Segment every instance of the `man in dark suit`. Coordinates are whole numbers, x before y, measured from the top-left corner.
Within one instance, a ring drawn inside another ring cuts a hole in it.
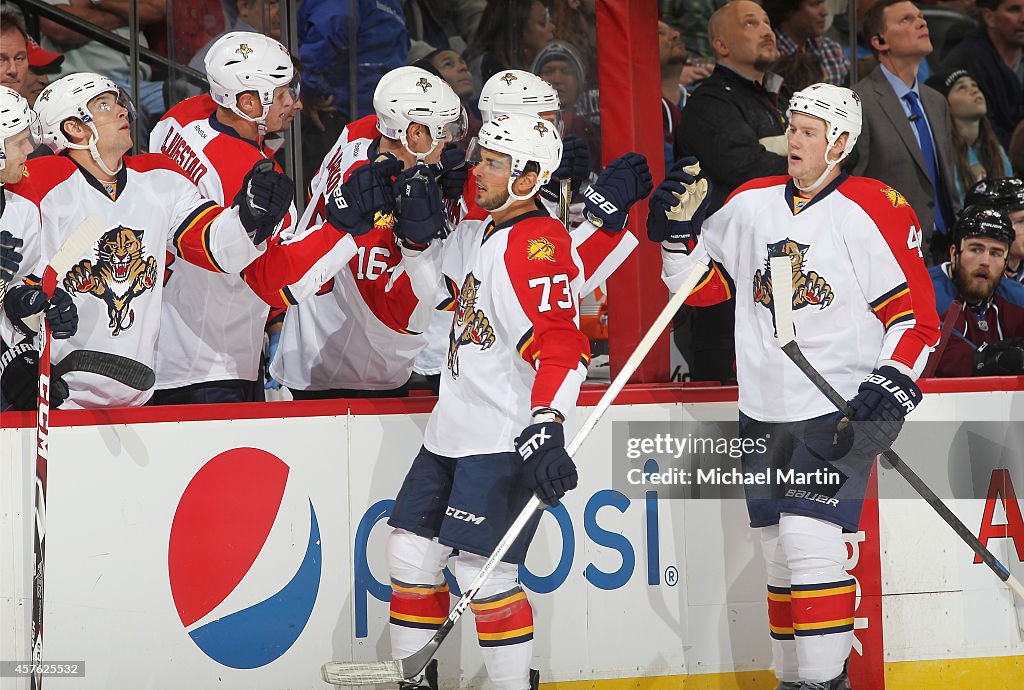
[[[913,207],[922,227],[908,233],[908,242],[920,242],[926,260],[931,255],[939,262],[945,258],[948,233],[958,208],[954,187],[951,121],[946,99],[936,91],[916,81],[919,64],[932,52],[927,23],[919,10],[910,0],[881,0],[865,14],[864,31],[879,62],[878,67],[853,87],[862,100],[863,129],[856,147],[857,158],[852,173],[881,180],[899,191]]]

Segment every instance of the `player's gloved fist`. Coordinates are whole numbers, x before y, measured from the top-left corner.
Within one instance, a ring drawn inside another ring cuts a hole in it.
[[[430,165],[430,169],[441,188],[443,198],[452,200],[459,199],[463,194],[464,187],[467,180],[469,167],[466,162],[465,155],[454,143],[448,143],[442,152],[438,163]]]
[[[25,335],[34,335],[35,329],[24,321],[29,317],[38,314],[46,309],[46,319],[52,337],[56,339],[66,339],[77,333],[78,319],[77,308],[69,294],[60,288],[56,288],[53,296],[48,304],[43,293],[39,286],[15,285],[8,288],[4,304],[5,311],[14,326]]]
[[[578,481],[576,466],[564,448],[564,435],[562,425],[552,421],[529,425],[515,440],[515,447],[524,461],[522,472],[524,485],[545,503],[552,506],[556,505],[566,492],[576,488]]]
[[[3,397],[5,410],[36,410],[38,395],[38,353],[32,344],[27,341],[4,351],[0,358],[0,387]],[[58,407],[69,397],[69,389],[62,378],[51,379],[49,393],[49,401],[52,408]]]
[[[922,401],[922,394],[913,379],[891,366],[886,365],[873,370],[859,386],[858,393],[849,403],[853,415],[851,428],[840,430],[840,435],[853,432],[853,451],[862,457],[871,458],[889,449],[898,437],[906,416]]]
[[[79,321],[76,304],[67,292],[58,287],[51,298],[46,313],[47,324],[53,339],[68,339],[76,333]]]
[[[273,160],[263,159],[256,163],[243,179],[241,186],[232,203],[238,207],[241,223],[254,243],[258,245],[267,239],[284,219],[289,209],[294,191],[293,183],[288,176],[275,170]]]
[[[650,193],[653,187],[651,174],[644,156],[634,152],[629,152],[609,163],[600,174],[596,182],[583,192],[585,209],[584,216],[595,226],[606,230],[617,231],[623,229],[627,221],[629,208]]]
[[[586,142],[581,138],[573,135],[569,135],[563,138],[563,151],[559,166],[552,174],[552,179],[541,188],[540,194],[548,200],[556,202],[560,200],[560,183],[564,180],[571,180],[571,192],[579,190],[583,182],[588,176],[590,172],[590,152]]]
[[[444,208],[441,199],[441,191],[430,170],[426,165],[420,164],[403,172],[398,179],[399,193],[399,208],[394,227],[394,234],[412,248],[423,248],[444,230],[446,221]]]
[[[1010,338],[991,343],[983,344],[975,351],[973,359],[973,375],[980,376],[1018,375],[1024,374],[1024,338]]]
[[[700,176],[700,167],[696,158],[690,157],[676,162],[664,180],[651,196],[647,226],[649,239],[656,242],[667,242],[678,246],[687,253],[693,250],[699,236],[709,202],[710,185],[707,179]]]
[[[7,282],[11,282],[15,274],[19,269],[23,256],[18,250],[23,244],[23,240],[13,236],[8,230],[0,231],[0,280]]]
[[[346,181],[336,187],[326,199],[326,218],[333,227],[356,236],[364,235],[373,229],[376,213],[389,214],[394,212],[395,208],[393,185],[391,177],[401,171],[401,163],[391,155],[386,159],[360,166],[351,173]]]

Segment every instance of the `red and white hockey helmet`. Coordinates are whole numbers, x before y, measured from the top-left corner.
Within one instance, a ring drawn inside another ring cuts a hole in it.
[[[489,122],[495,115],[502,113],[517,113],[538,116],[546,112],[558,112],[560,108],[558,93],[549,83],[534,74],[521,70],[511,69],[497,72],[484,84],[478,101],[483,123]]]
[[[848,156],[853,149],[862,129],[862,111],[860,97],[850,89],[826,83],[817,83],[795,93],[790,100],[787,119],[791,120],[793,113],[801,112],[825,121],[828,126],[826,136],[828,144],[826,151],[831,148],[844,132],[849,135],[840,160]]]
[[[373,98],[373,105],[378,119],[377,127],[381,134],[391,139],[399,140],[410,154],[421,158],[430,154],[439,143],[460,140],[467,129],[467,116],[459,98],[444,80],[420,68],[409,66],[394,69],[383,76],[376,87]],[[428,128],[434,143],[430,151],[417,153],[408,148],[407,131],[411,123],[420,124]]]
[[[41,130],[38,117],[23,97],[15,91],[7,87],[0,86],[0,171],[6,167],[6,142],[8,138],[15,136],[29,129],[33,146],[41,142]]]
[[[99,137],[88,104],[94,98],[105,93],[116,94],[118,104],[128,109],[129,122],[135,118],[135,110],[132,101],[118,85],[108,78],[99,74],[82,72],[68,75],[53,82],[42,90],[33,108],[39,117],[44,143],[56,153],[66,149],[89,150],[93,158],[105,173],[115,176],[116,172],[109,170],[100,157],[96,147]],[[65,135],[61,125],[70,118],[77,118],[93,131],[93,136],[86,145],[72,143]]]
[[[542,185],[550,181],[552,173],[560,163],[563,147],[561,137],[552,123],[535,116],[513,113],[496,115],[493,119],[482,125],[475,144],[481,148],[509,155],[511,159],[511,172],[508,184],[510,199],[523,200],[531,198],[537,193]],[[531,192],[524,196],[516,195],[511,188],[515,180],[526,172],[527,165],[534,161],[539,167],[537,182]]]
[[[229,109],[244,119],[253,122],[261,123],[265,121],[273,102],[275,89],[281,86],[298,86],[292,83],[295,76],[291,58],[286,48],[279,42],[262,34],[250,32],[229,32],[215,41],[205,57],[205,70],[210,83],[211,98],[219,105]],[[237,106],[237,96],[247,92],[256,92],[263,106],[262,114],[256,119],[244,114]]]

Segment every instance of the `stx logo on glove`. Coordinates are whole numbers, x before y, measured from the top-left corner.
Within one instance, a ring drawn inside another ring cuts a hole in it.
[[[878,373],[872,372],[866,376],[865,382],[874,384],[879,386],[891,394],[898,403],[905,409],[908,414],[914,410],[916,405],[909,394],[904,390],[887,378]]]
[[[452,517],[457,520],[464,521],[479,525],[486,520],[486,516],[477,516],[472,513],[455,508],[449,505],[446,509],[446,516]]]
[[[595,204],[603,212],[610,214],[617,213],[619,208],[593,187],[592,185],[582,192],[585,197]]]
[[[524,461],[527,460],[547,442],[551,437],[543,425],[534,435],[520,444],[517,449]]]

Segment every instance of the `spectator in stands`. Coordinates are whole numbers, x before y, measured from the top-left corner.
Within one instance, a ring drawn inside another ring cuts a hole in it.
[[[1020,0],[978,0],[982,25],[957,45],[944,60],[943,68],[963,68],[975,75],[989,105],[989,118],[997,135],[1004,146],[1009,146],[1011,134],[1024,116],[1024,90],[1021,85],[1024,80],[1024,3]]]
[[[514,3],[503,0],[489,0],[467,51],[466,58],[474,75],[474,86],[477,91],[496,72],[506,69],[520,69],[529,71],[530,67],[540,50],[554,39],[554,27],[547,7],[539,0],[520,0]]]
[[[709,211],[717,211],[734,188],[757,177],[785,174],[788,166],[785,154],[785,119],[778,98],[782,79],[767,70],[776,58],[776,40],[766,13],[759,5],[748,0],[736,0],[715,12],[708,25],[708,32],[717,61],[714,71],[690,96],[675,134],[675,159],[695,155],[713,186]],[[694,310],[693,330],[695,334],[692,373],[695,380],[727,380],[734,377],[734,300],[722,304]]]
[[[665,157],[666,169],[670,169],[674,161],[672,153],[674,141],[674,133],[680,121],[687,94],[686,90],[680,83],[680,78],[688,57],[678,32],[663,21],[659,21],[658,25],[662,102],[662,120],[665,145]]]
[[[425,55],[410,62],[411,65],[425,70],[442,78],[459,97],[467,113],[468,125],[464,139],[468,141],[477,134],[482,123],[478,110],[472,102],[474,93],[473,86],[473,78],[465,61],[459,53],[449,49],[438,49],[429,52]],[[410,60],[417,47],[410,49]]]
[[[834,40],[824,35],[828,13],[828,8],[824,0],[764,0],[763,5],[769,17],[776,34],[778,51],[780,58],[799,52],[809,52],[819,57],[827,75],[826,82],[831,84],[845,86],[848,80],[849,70],[848,60],[841,46]],[[807,84],[818,83],[817,78]],[[801,89],[794,87],[794,92]]]
[[[599,110],[596,105],[596,92],[589,94],[586,88],[587,77],[582,60],[573,46],[566,42],[557,40],[549,43],[539,52],[533,64],[532,72],[552,85],[558,93],[564,123],[563,132],[564,136],[576,136],[584,139],[591,157],[590,170],[601,170],[601,147],[599,127]]]
[[[62,52],[66,56],[61,68],[61,76],[79,72],[91,72],[105,75],[127,91],[131,90],[130,64],[127,53],[110,48],[54,21],[41,18],[42,44],[45,48]],[[73,0],[69,3],[62,0],[44,0],[50,4],[79,18],[128,39],[132,38],[128,28],[128,3],[120,0],[104,0],[85,2]],[[150,67],[140,63],[140,94],[131,94],[141,115],[144,134],[148,136],[148,125],[157,120],[166,111],[162,83],[151,81],[152,71]],[[137,0],[136,11],[140,28],[164,21],[166,15],[166,0]],[[139,46],[149,47],[145,37],[139,34]]]
[[[28,57],[29,69],[22,86],[21,95],[33,106],[39,94],[49,83],[49,75],[58,73],[64,58],[60,53],[44,50],[34,39],[28,37]]]
[[[862,100],[863,129],[855,151],[856,160],[852,165],[854,174],[878,179],[898,190],[912,206],[922,226],[923,236],[922,250],[927,260],[930,252],[937,262],[946,254],[948,231],[959,205],[954,186],[951,122],[946,98],[917,80],[919,66],[932,49],[926,23],[919,9],[910,0],[880,0],[866,13],[864,26],[880,66],[853,87]]]
[[[1004,277],[1017,282],[1024,282],[1024,228],[1024,180],[1012,177],[981,180],[972,187],[966,196],[965,207],[982,207],[993,208],[1006,214],[1011,222],[1015,233],[1014,240],[1010,247]]]
[[[373,3],[358,3],[359,17],[349,17],[349,2],[333,0],[302,0],[297,13],[300,63],[302,68],[304,116],[302,122],[302,143],[304,167],[304,180],[307,185],[324,155],[335,143],[347,123],[373,112],[372,97],[377,84],[384,74],[406,64],[409,42],[400,0],[378,0]],[[350,65],[353,59],[358,67],[354,98],[350,92]],[[357,24],[355,53],[349,43],[350,20]]]
[[[485,0],[402,0],[402,7],[407,29],[411,43],[410,54],[418,50],[425,54],[434,50],[451,50],[461,55],[467,47],[468,38],[472,35],[481,14],[486,4]],[[416,60],[410,59],[410,64]]]
[[[225,34],[231,32],[249,32],[265,34],[277,41],[281,41],[280,0],[239,0],[236,6],[237,10],[237,18],[224,30],[209,39],[189,60],[189,66],[201,72],[205,72],[205,58],[211,46]],[[198,87],[189,91],[189,95],[197,95],[203,90]]]
[[[199,52],[208,47],[210,43],[225,32],[230,24],[226,19],[225,3],[221,0],[175,0],[170,6],[168,50],[170,56],[177,61],[187,63]],[[237,7],[232,1],[235,10],[232,14],[237,14]]]
[[[681,38],[687,51],[691,55],[705,57],[712,57],[714,53],[708,37],[708,23],[712,15],[730,0],[658,0],[662,19],[671,26],[680,32]]]
[[[782,100],[787,101],[795,93],[813,84],[826,82],[826,73],[820,58],[815,54],[804,51],[797,51],[779,59],[772,66],[771,70],[783,79]]]
[[[569,42],[582,58],[586,74],[595,80],[598,73],[597,57],[598,53],[596,31],[597,27],[596,12],[596,2],[592,0],[551,0],[551,16],[554,27],[554,39]],[[586,86],[589,88],[597,88],[596,82]]]
[[[28,37],[21,16],[16,13],[4,10],[0,15],[0,84],[7,87],[16,92],[21,93],[29,71],[28,48]]]
[[[949,248],[949,261],[930,269],[939,312],[942,316],[941,338],[924,371],[939,376],[1024,375],[1024,285],[1002,279],[1009,247],[1014,237],[1013,227],[1005,214],[990,208],[971,207],[964,211],[953,226],[953,244]]]
[[[953,120],[952,139],[956,177],[956,190],[958,202],[962,204],[967,190],[976,182],[985,178],[1007,177],[1013,174],[1008,157],[997,139],[986,115],[987,109],[985,96],[980,90],[973,76],[963,68],[935,74],[928,80],[928,85],[946,96]]]
[[[1008,153],[1012,166],[1016,174],[1020,175],[1024,175],[1024,120],[1015,129],[1009,146]]]

